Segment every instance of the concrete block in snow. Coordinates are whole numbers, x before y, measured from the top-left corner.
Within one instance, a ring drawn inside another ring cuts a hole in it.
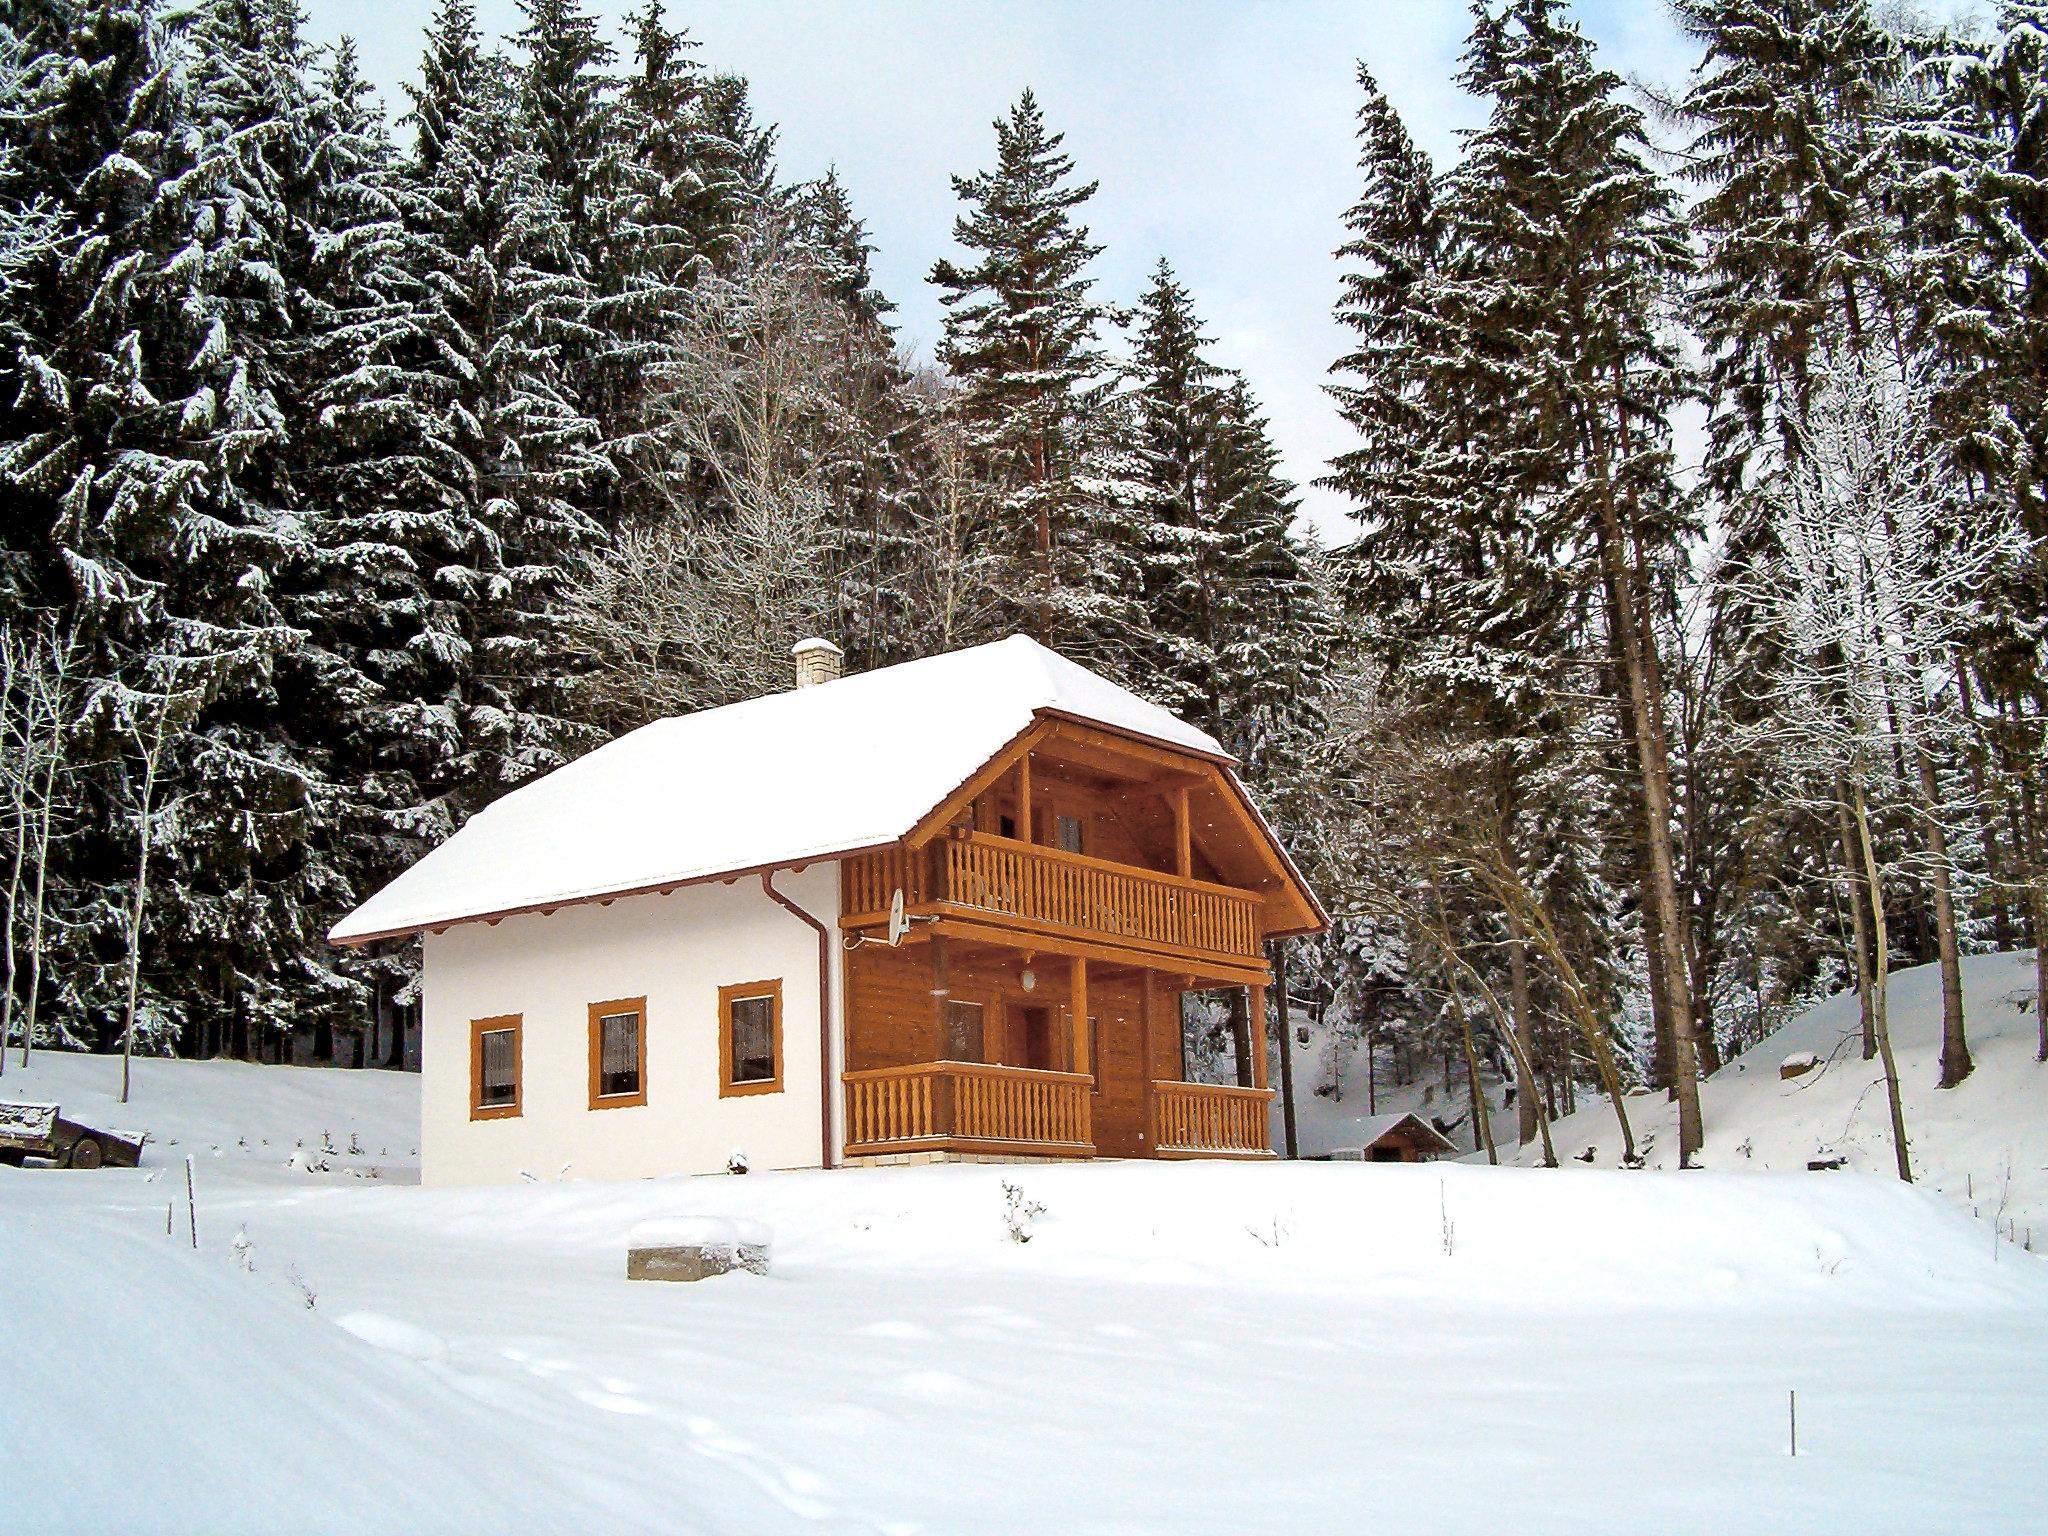
[[[694,1281],[740,1269],[756,1274],[767,1274],[773,1233],[764,1224],[710,1217],[688,1217],[642,1223],[628,1237],[627,1278],[635,1280]]]

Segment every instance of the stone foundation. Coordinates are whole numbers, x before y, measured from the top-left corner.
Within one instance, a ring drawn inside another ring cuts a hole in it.
[[[943,1163],[989,1165],[1072,1163],[1092,1160],[1050,1155],[965,1153],[933,1150],[929,1151],[846,1157],[838,1166],[853,1168],[939,1164]]]

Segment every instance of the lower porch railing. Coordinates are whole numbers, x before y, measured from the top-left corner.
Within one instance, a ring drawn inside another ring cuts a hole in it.
[[[1152,1083],[1153,1148],[1160,1157],[1236,1156],[1271,1156],[1268,1107],[1274,1095],[1271,1089],[1161,1081]]]
[[[935,1150],[1088,1157],[1093,1155],[1090,1076],[987,1064],[946,1061],[844,1073],[847,1156],[864,1156]]]

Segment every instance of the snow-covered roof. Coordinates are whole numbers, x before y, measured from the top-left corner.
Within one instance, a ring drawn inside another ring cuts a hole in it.
[[[830,857],[896,841],[1044,712],[1070,716],[1186,751],[1228,760],[1215,738],[1022,635],[1009,639],[646,725],[502,797],[336,925],[329,938],[343,944],[415,932],[444,924]]]
[[[1399,1127],[1410,1125],[1424,1137],[1440,1144],[1446,1150],[1453,1150],[1453,1144],[1432,1126],[1412,1112],[1399,1112],[1363,1117],[1355,1122],[1353,1127],[1360,1149],[1369,1149]]]

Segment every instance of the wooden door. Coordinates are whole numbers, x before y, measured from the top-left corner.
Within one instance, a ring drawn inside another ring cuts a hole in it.
[[[1015,1054],[1014,1065],[1037,1070],[1058,1070],[1050,1009],[1039,1006],[1019,1006],[1012,1009],[1010,1036]]]

